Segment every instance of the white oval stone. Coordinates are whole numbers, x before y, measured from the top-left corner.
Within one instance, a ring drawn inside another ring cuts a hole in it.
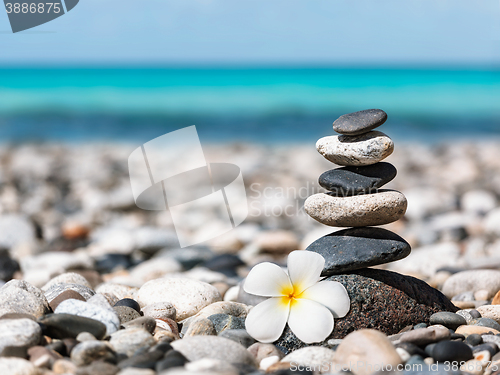
[[[25,346],[30,347],[38,344],[42,335],[42,332],[39,324],[32,320],[28,319],[2,319],[0,322],[0,354],[7,346],[21,347]]]
[[[335,197],[325,193],[321,193],[310,196],[304,203],[304,208],[307,214],[319,222],[326,225],[340,227],[350,227],[373,226],[387,224],[395,221],[399,219],[406,213],[407,203],[405,196],[401,193],[393,190],[379,190],[379,193],[344,197]]]
[[[289,354],[284,357],[280,362],[288,362],[295,366],[311,367],[319,371],[324,366],[333,363],[335,359],[335,351],[327,348],[321,347],[317,347],[313,346],[311,347],[307,347],[296,350]]]
[[[355,136],[340,135],[324,137],[318,140],[316,146],[318,152],[328,160],[339,165],[346,166],[361,166],[374,164],[384,159],[392,153],[394,149],[394,142],[385,134],[378,131],[370,131],[370,132]]]
[[[475,292],[480,290],[484,290],[488,291],[488,298],[492,298],[500,289],[500,271],[496,270],[469,270],[456,273],[449,277],[445,282],[443,286],[442,291],[449,299],[456,295],[466,292],[471,291]]]
[[[160,302],[169,302],[173,304],[176,310],[176,320],[180,321],[194,315],[206,306],[221,300],[220,294],[216,288],[209,284],[200,281],[184,278],[162,278],[149,281],[141,287],[137,295],[137,299],[141,307]]]

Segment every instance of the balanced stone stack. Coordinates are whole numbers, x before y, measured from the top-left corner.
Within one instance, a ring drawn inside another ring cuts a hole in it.
[[[395,190],[379,189],[394,178],[397,172],[395,167],[391,164],[381,161],[393,152],[394,143],[385,133],[372,130],[385,122],[388,116],[383,110],[371,109],[344,115],[333,123],[333,129],[341,135],[324,137],[317,142],[316,147],[320,154],[330,161],[344,167],[327,171],[319,177],[319,184],[330,192],[315,194],[307,199],[304,206],[306,212],[313,218],[323,224],[336,227],[355,227],[332,233],[317,240],[307,248],[324,256],[326,260],[325,275],[330,275],[386,263],[404,258],[410,254],[410,245],[396,234],[384,229],[370,227],[391,223],[401,218],[407,209],[407,200],[403,194]]]
[[[394,142],[384,133],[372,130],[386,122],[387,115],[383,110],[372,109],[344,115],[334,122],[333,127],[340,135],[322,138],[317,143],[317,149],[326,159],[343,167],[327,171],[320,176],[319,183],[330,192],[312,195],[305,201],[304,209],[311,217],[325,225],[348,228],[331,233],[313,242],[306,250],[317,252],[325,258],[325,266],[322,274],[328,280],[339,282],[345,286],[351,301],[350,311],[344,318],[336,319],[333,333],[320,345],[329,346],[353,331],[364,328],[373,328],[390,335],[420,323],[428,323],[431,315],[439,311],[457,311],[456,307],[440,292],[419,279],[380,269],[367,268],[402,259],[410,254],[410,245],[402,238],[393,232],[373,226],[388,224],[401,218],[406,211],[407,200],[399,191],[379,189],[396,177],[396,169],[393,165],[381,161],[393,152]],[[296,337],[287,327],[275,344],[286,353],[308,345]]]

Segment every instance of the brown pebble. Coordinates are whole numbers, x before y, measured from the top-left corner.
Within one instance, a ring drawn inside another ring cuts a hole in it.
[[[156,326],[156,320],[153,318],[146,316],[142,317],[140,317],[127,322],[122,324],[124,328],[135,327],[139,327],[143,328],[152,334],[155,330]]]
[[[29,348],[27,352],[29,357],[30,362],[31,362],[37,367],[42,367],[51,368],[55,361],[63,357],[58,353],[48,349],[42,346],[35,346],[30,348]]]
[[[185,335],[186,337],[200,335],[217,335],[213,322],[211,320],[204,318],[206,319],[200,319],[195,321],[190,324]]]
[[[33,315],[29,314],[21,313],[8,313],[1,316],[0,319],[29,319],[35,321],[36,321],[36,319]]]
[[[79,239],[86,239],[90,231],[88,227],[84,225],[77,223],[71,223],[69,222],[62,225],[62,233],[63,237],[70,240]]]
[[[493,305],[499,305],[500,303],[500,291],[498,291],[493,298],[493,299],[491,303]]]
[[[289,362],[280,362],[276,363],[267,368],[266,373],[266,374],[281,371],[291,370],[292,368],[291,363]]]
[[[176,335],[179,335],[178,327],[177,323],[174,320],[166,318],[164,319],[156,319],[156,329],[160,328],[171,332]]]
[[[73,364],[70,360],[64,359],[60,359],[56,361],[55,361],[52,367],[53,372],[58,375],[67,374],[72,374],[76,373],[77,367],[77,366]]]
[[[475,301],[451,301],[457,308],[462,309],[474,309],[476,306]]]
[[[66,347],[66,351],[68,355],[69,357],[71,353],[71,352],[75,346],[79,344],[79,343],[76,339],[70,338],[66,338],[62,340]]]
[[[492,328],[472,325],[461,325],[463,326],[459,326],[456,330],[455,333],[464,335],[466,337],[472,334],[477,334],[481,335],[486,334],[491,331],[495,335],[500,333],[500,332]]]
[[[55,310],[59,304],[66,300],[70,299],[74,299],[82,301],[86,301],[84,297],[82,295],[75,291],[71,290],[66,290],[60,294],[49,303],[49,304],[53,311],[55,311]]]

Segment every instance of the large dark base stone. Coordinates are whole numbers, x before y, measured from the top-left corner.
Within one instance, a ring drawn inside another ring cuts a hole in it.
[[[444,295],[421,280],[389,271],[368,268],[351,272],[347,274],[330,276],[326,280],[337,281],[345,286],[351,301],[351,307],[349,313],[343,318],[335,319],[334,332],[324,341],[313,345],[326,346],[328,340],[343,338],[348,334],[358,329],[367,328],[376,329],[388,335],[395,334],[405,327],[423,322],[427,322],[432,314],[439,311],[449,311],[454,312],[458,310]],[[310,345],[299,340],[287,326],[283,334],[275,343],[278,347],[286,353]],[[306,326],[307,321],[303,321]]]

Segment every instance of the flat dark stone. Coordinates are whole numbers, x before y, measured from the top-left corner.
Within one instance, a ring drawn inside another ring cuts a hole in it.
[[[387,119],[387,114],[383,110],[377,109],[368,109],[340,116],[333,124],[333,130],[341,134],[350,135],[357,135],[365,133],[383,124]]]
[[[90,318],[67,314],[49,314],[40,319],[39,322],[45,326],[44,334],[50,337],[59,339],[72,338],[76,338],[79,333],[84,332],[88,332],[95,336],[98,340],[104,338],[106,331],[106,326],[99,321]]]
[[[351,228],[334,232],[320,238],[308,246],[306,250],[313,251],[322,255],[325,259],[325,264],[322,275],[326,276],[354,270],[361,269],[371,266],[387,263],[402,259],[409,255],[411,251],[410,245],[402,238],[396,234],[385,229],[372,227],[361,227],[357,228]]]
[[[335,319],[334,331],[323,342],[313,345],[318,346],[328,346],[327,342],[331,339],[341,339],[353,331],[365,328],[376,329],[388,335],[396,334],[404,327],[428,320],[431,315],[440,311],[447,311],[456,312],[458,309],[440,292],[419,279],[384,270],[372,269],[363,269],[346,274],[331,276],[325,280],[338,281],[345,286],[351,301],[350,312],[343,318]],[[279,349],[287,353],[309,345],[299,340],[287,326],[284,332],[275,343]]]
[[[456,361],[458,362],[467,361],[473,358],[473,354],[471,348],[466,344],[462,342],[454,341],[441,341],[435,345],[432,351],[432,357],[438,362],[451,362]]]
[[[454,313],[448,312],[439,312],[434,314],[430,318],[430,324],[432,325],[439,324],[444,326],[450,329],[456,330],[459,326],[463,325],[467,325],[465,318],[460,315]]]
[[[352,166],[339,168],[327,171],[320,175],[319,180],[320,185],[334,194],[334,196],[349,196],[361,194],[369,194],[376,193],[378,188],[380,188],[395,178],[397,171],[395,167],[391,164],[386,162],[380,162],[367,166],[354,167]]]

